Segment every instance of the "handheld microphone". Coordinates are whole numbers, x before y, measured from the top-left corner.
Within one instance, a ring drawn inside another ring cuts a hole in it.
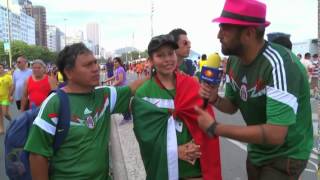
[[[208,60],[207,58],[206,64],[204,64],[201,71],[200,80],[203,82],[205,82],[210,85],[219,85],[221,81],[222,73],[222,69],[218,67],[220,67],[220,63],[221,59],[218,53],[214,53],[210,55],[209,54]],[[202,107],[204,109],[207,107],[208,103],[208,99],[204,99],[204,101]]]

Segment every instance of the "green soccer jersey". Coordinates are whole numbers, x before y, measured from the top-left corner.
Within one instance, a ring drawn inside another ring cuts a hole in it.
[[[297,159],[307,160],[311,152],[313,141],[313,130],[311,114],[310,94],[308,81],[305,70],[297,58],[293,53],[279,45],[266,42],[264,47],[252,63],[248,65],[244,65],[237,57],[231,56],[228,61],[227,68],[227,84],[225,96],[232,101],[233,104],[238,107],[247,125],[268,124],[288,126],[288,132],[285,141],[282,145],[270,145],[248,144],[248,156],[253,163],[257,165],[261,165],[265,163],[269,160],[278,157],[287,157]]]
[[[162,88],[155,82],[154,78],[153,79],[146,81],[138,90],[137,89],[136,96],[141,98],[155,105],[160,108],[165,109],[174,109],[174,101],[173,97],[175,96],[175,90],[169,90],[169,91]],[[201,161],[197,160],[194,165],[192,165],[189,163],[185,161],[179,159],[178,161],[179,173],[179,178],[190,177],[194,177],[201,176],[200,162]],[[176,118],[175,122],[177,142],[177,145],[181,145],[187,143],[192,140],[192,137],[187,127],[184,122]],[[163,119],[164,121],[168,121],[168,119]],[[158,128],[164,128],[162,127],[155,127]]]
[[[97,87],[90,93],[81,94],[73,93],[68,93],[69,100],[70,104],[71,116],[70,128],[66,138],[56,153],[53,152],[53,139],[55,134],[58,114],[59,112],[59,99],[56,94],[52,94],[43,102],[38,115],[34,122],[25,147],[26,151],[32,152],[49,158],[53,169],[53,173],[50,178],[54,180],[79,180],[81,179],[104,180],[108,179],[109,161],[109,152],[108,148],[110,128],[110,117],[111,113],[119,113],[127,111],[129,102],[131,95],[130,87],[113,88],[115,87]]]

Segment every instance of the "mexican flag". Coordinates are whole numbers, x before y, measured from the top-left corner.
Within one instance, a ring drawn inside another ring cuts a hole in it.
[[[174,110],[173,112],[166,109],[160,108],[154,103],[149,102],[142,98],[134,97],[132,103],[132,108],[134,123],[134,132],[138,141],[147,176],[146,180],[178,180],[179,178],[177,141],[175,123],[175,117],[177,117],[185,123],[196,144],[200,145],[200,149],[202,153],[200,160],[202,175],[203,180],[221,180],[221,166],[220,161],[219,138],[209,138],[198,126],[196,118],[197,118],[197,114],[194,110],[195,105],[202,106],[203,100],[199,97],[198,92],[200,87],[198,82],[196,80],[189,76],[176,72],[176,95],[174,99]],[[207,110],[213,115],[213,109],[209,106]]]

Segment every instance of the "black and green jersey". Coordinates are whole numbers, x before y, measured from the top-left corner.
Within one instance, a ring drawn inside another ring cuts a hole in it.
[[[32,152],[49,158],[53,169],[50,179],[57,180],[76,180],[81,179],[104,180],[108,179],[109,161],[108,147],[110,128],[110,115],[113,113],[127,112],[128,108],[131,92],[129,87],[113,88],[115,87],[99,87],[90,93],[84,93],[80,94],[74,93],[68,93],[70,104],[71,117],[70,128],[66,138],[56,153],[53,152],[53,143],[59,110],[59,101],[58,96],[54,93],[49,96],[42,104],[39,113],[34,122],[32,128],[25,146],[26,151]]]
[[[231,56],[228,61],[227,68],[227,84],[225,96],[233,102],[240,110],[247,125],[268,124],[288,126],[288,132],[284,144],[276,146],[274,145],[268,145],[248,144],[248,156],[254,164],[259,165],[266,163],[267,161],[276,157],[287,157],[304,160],[308,159],[312,148],[313,140],[313,135],[310,99],[310,93],[308,81],[305,70],[297,57],[293,53],[278,45],[266,42],[264,47],[252,63],[248,65],[244,65],[238,57]]]

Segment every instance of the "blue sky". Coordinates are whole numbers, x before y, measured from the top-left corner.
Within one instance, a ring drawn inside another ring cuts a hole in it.
[[[51,25],[57,25],[63,32],[66,25],[67,34],[71,34],[76,30],[83,30],[85,34],[85,25],[90,22],[99,22],[101,31],[101,44],[109,51],[126,46],[134,46],[142,50],[146,49],[151,36],[151,25],[150,20],[151,0],[52,0],[31,0],[34,5],[41,5],[46,7],[47,11],[47,23]],[[218,24],[210,23],[213,18],[219,16],[223,7],[224,0],[153,0],[154,8],[153,24],[154,30],[154,35],[167,33],[174,28],[180,27],[186,30],[192,43],[192,49],[200,53],[220,52],[220,44],[216,36],[218,29]],[[291,34],[291,41],[296,42],[317,37],[317,0],[259,0],[267,3],[267,18],[272,24],[267,28],[266,33],[273,32],[283,32]]]

